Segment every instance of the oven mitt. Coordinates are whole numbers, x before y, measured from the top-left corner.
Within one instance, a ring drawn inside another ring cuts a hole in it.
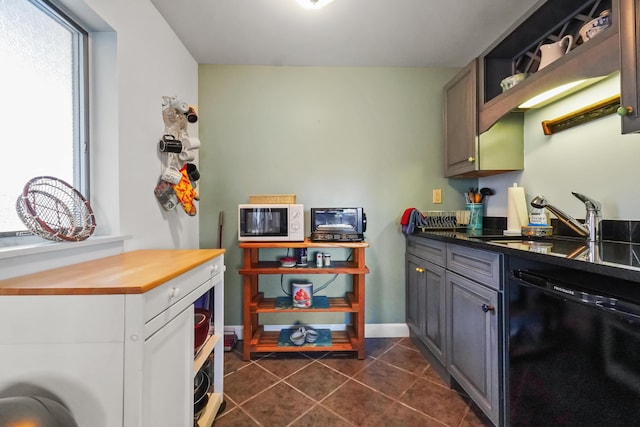
[[[188,176],[186,164],[180,169],[181,175],[181,181],[177,184],[173,184],[172,186],[177,197],[185,212],[191,216],[195,216],[197,212],[196,208],[193,202],[195,200],[199,200],[199,197],[195,189],[194,189]]]

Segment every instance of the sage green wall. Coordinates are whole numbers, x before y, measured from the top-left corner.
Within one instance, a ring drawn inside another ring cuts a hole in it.
[[[241,252],[237,247],[237,204],[248,202],[249,194],[293,193],[305,207],[306,230],[309,234],[309,208],[314,207],[339,206],[363,206],[369,221],[366,237],[371,247],[366,251],[367,264],[370,269],[366,284],[366,323],[405,323],[404,260],[404,241],[399,222],[404,209],[410,207],[435,210],[460,208],[460,195],[469,184],[466,180],[448,180],[442,177],[441,103],[443,86],[455,73],[455,69],[397,68],[350,68],[199,65],[199,132],[202,143],[200,153],[200,241],[203,248],[216,247],[218,240],[219,212],[224,214],[223,246],[226,250],[225,323],[229,326],[242,324],[241,278],[236,271],[241,264]],[[432,205],[431,199],[433,188],[443,189],[443,205]],[[285,254],[268,254],[274,259]],[[272,277],[264,280],[280,281]]]

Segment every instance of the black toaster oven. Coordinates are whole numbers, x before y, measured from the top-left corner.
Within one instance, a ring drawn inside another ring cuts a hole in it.
[[[311,241],[353,242],[364,241],[364,233],[366,230],[366,215],[361,207],[357,208],[311,208]]]

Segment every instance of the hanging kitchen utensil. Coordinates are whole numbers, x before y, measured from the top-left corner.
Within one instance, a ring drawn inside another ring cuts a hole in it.
[[[219,221],[218,240],[218,247],[219,249],[222,248],[222,244],[223,228],[224,215],[223,211],[220,211],[219,216]]]

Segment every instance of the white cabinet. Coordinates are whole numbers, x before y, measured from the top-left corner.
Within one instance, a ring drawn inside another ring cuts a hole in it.
[[[0,397],[35,394],[54,398],[67,406],[80,427],[149,427],[193,427],[193,377],[213,350],[214,377],[212,397],[206,410],[207,418],[199,420],[199,427],[210,427],[222,401],[224,250],[172,250],[166,251],[136,251],[84,263],[0,281],[0,326],[0,351],[0,365],[12,369],[0,369]],[[214,322],[216,335],[211,336],[194,362],[194,302],[213,287],[215,302]]]
[[[194,311],[192,305],[158,331],[145,340],[143,347],[143,369],[142,378],[143,382],[142,417],[142,425],[149,426],[171,425],[175,426],[188,425],[193,419],[193,388],[192,384],[193,360],[193,325]],[[162,408],[173,408],[170,412]]]

